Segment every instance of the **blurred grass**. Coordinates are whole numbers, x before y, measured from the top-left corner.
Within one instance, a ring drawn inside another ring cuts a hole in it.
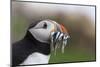
[[[67,49],[66,48],[65,53],[62,54],[61,51],[57,51],[57,54],[56,55],[52,54],[55,52],[52,53],[50,59],[49,63],[56,63],[69,62],[74,62],[87,61],[94,61],[95,59],[95,54],[87,53],[89,52],[85,51],[75,50],[74,48],[72,49]]]

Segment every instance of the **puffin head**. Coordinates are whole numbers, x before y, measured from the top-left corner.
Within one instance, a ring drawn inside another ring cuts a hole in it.
[[[67,43],[67,39],[69,38],[69,35],[66,29],[63,25],[59,24],[56,22],[52,20],[47,19],[45,20],[40,21],[33,25],[30,25],[29,29],[28,30],[32,35],[35,39],[41,42],[50,44],[51,48],[51,50],[56,51],[56,49],[60,47],[61,45],[62,49],[62,52],[64,52],[64,47],[65,47]]]

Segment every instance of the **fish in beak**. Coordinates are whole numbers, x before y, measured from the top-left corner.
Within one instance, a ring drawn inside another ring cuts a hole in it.
[[[69,39],[70,37],[67,30],[64,26],[64,25],[56,23],[55,27],[56,29],[57,30],[53,30],[51,33],[51,51],[55,51],[54,52],[56,56],[56,52],[57,48],[58,48],[62,47],[61,48],[62,53],[64,53],[64,49],[67,44],[68,37]]]

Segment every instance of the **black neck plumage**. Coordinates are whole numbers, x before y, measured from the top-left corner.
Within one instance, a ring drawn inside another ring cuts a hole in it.
[[[39,52],[45,54],[45,55],[49,55],[50,53],[50,44],[41,42],[34,38],[30,32],[28,31],[27,30],[26,37],[25,35],[24,39],[30,41],[30,44],[35,50],[35,52]],[[34,47],[35,47],[36,48],[34,48]]]
[[[40,42],[33,37],[29,31],[27,31],[26,36],[21,40],[17,42],[12,45],[12,62],[13,66],[19,65],[21,63],[30,55],[35,52],[37,52],[45,55],[49,55],[50,53],[50,44]]]

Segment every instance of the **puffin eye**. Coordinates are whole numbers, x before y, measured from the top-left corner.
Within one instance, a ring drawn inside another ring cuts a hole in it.
[[[43,28],[47,29],[45,28],[47,28],[47,23],[44,23]]]

